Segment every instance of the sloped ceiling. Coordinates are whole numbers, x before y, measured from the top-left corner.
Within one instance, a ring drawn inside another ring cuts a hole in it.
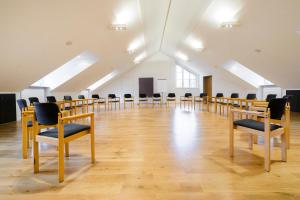
[[[20,91],[82,52],[88,50],[99,55],[100,61],[56,89],[60,91],[77,91],[85,89],[90,85],[115,69],[122,73],[135,66],[133,62],[134,57],[146,49],[149,56],[160,51],[186,66],[202,72],[213,73],[228,77],[237,83],[246,84],[240,80],[224,71],[221,66],[228,60],[234,59],[276,84],[284,88],[299,88],[300,83],[298,77],[300,70],[300,35],[296,33],[300,30],[300,0],[172,0],[75,0],[55,0],[51,1],[29,0],[24,1],[14,0],[1,0],[0,5],[0,91]],[[231,5],[235,5],[237,9],[236,16],[241,26],[231,29],[224,29],[210,20],[217,11],[213,11],[214,5],[221,3]],[[112,31],[108,27],[113,21],[118,11],[129,7],[135,16],[127,31],[120,32]],[[205,47],[204,51],[198,52],[185,45],[184,41],[191,34],[202,40]],[[139,35],[145,35],[145,45],[134,54],[128,54],[126,50],[129,44]],[[174,56],[177,50],[183,51],[190,57],[190,61],[184,63]]]

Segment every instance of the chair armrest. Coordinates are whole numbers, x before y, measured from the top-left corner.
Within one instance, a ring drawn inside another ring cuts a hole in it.
[[[252,111],[246,110],[232,109],[231,112],[233,113],[237,113],[244,114],[252,116],[257,116],[266,117],[267,115],[267,113],[266,112],[262,112]]]
[[[62,115],[62,117],[67,117],[70,113],[70,111],[68,110],[64,110],[60,111]]]
[[[92,118],[94,117],[94,113],[84,113],[86,114],[82,114],[70,116],[59,118],[63,121],[66,122],[77,119],[90,118],[88,117]]]

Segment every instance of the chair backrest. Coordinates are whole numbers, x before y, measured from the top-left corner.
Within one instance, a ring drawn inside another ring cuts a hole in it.
[[[282,98],[286,99],[288,103],[291,103],[291,101],[293,97],[293,95],[286,95],[282,97]]]
[[[190,93],[185,93],[185,95],[183,96],[187,97],[191,97],[193,95]]]
[[[139,98],[146,98],[148,96],[146,94],[142,93],[140,95],[139,93]]]
[[[160,98],[161,97],[160,93],[154,93],[153,96],[155,98]]]
[[[114,94],[110,94],[109,93],[108,98],[115,99],[116,97],[116,95]]]
[[[248,100],[252,100],[256,99],[256,94],[249,93],[248,95],[247,93],[246,99]]]
[[[83,95],[78,95],[78,99],[85,99],[85,96]]]
[[[168,93],[168,97],[172,98],[176,97],[175,93]]]
[[[285,111],[285,107],[287,100],[283,98],[274,98],[276,99],[271,99],[268,105],[268,107],[270,110],[270,118],[272,119],[281,120],[282,116],[283,115]]]
[[[200,93],[200,98],[206,97],[207,95],[207,93]]]
[[[277,95],[275,94],[268,94],[266,98],[266,101],[269,102],[271,101],[269,100],[275,99]]]
[[[231,98],[239,98],[239,94],[237,93],[232,93],[231,96]]]
[[[64,96],[64,100],[67,101],[71,101],[72,99],[72,97],[70,96]]]
[[[97,94],[92,94],[92,98],[99,99],[100,99],[100,96]]]
[[[27,103],[25,99],[18,99],[17,102],[18,106],[21,112],[24,108],[25,108],[29,107],[27,105]]]
[[[47,96],[47,102],[50,103],[56,103],[57,102],[55,96]]]
[[[29,97],[30,106],[31,105],[33,105],[35,103],[39,103],[39,99],[36,97]]]
[[[56,104],[52,103],[40,103],[35,105],[35,110],[36,118],[37,122],[41,125],[56,125],[58,122],[58,113],[60,112],[58,107]]]
[[[217,92],[216,97],[224,97],[223,93],[218,93]]]
[[[132,98],[132,95],[130,94],[124,94],[124,98]]]

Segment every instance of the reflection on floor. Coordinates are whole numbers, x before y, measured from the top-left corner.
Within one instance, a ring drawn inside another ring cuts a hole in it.
[[[228,157],[228,125],[226,117],[203,111],[185,111],[178,108],[148,108],[144,107],[125,110],[105,112],[101,111],[96,113],[96,165],[90,165],[88,138],[83,138],[70,144],[70,158],[66,158],[66,181],[62,184],[57,183],[57,153],[55,147],[46,145],[41,146],[41,174],[33,174],[33,168],[32,159],[23,160],[21,156],[20,123],[14,123],[0,125],[0,199],[37,199],[41,200],[46,199],[142,199],[254,199],[296,199],[300,197],[300,115],[293,115],[291,133],[291,148],[288,152],[288,163],[275,162],[280,159],[280,149],[274,146],[272,154],[272,173],[264,173],[263,162],[263,145],[255,145],[253,151],[247,149],[247,134],[238,134],[236,141],[236,156],[233,160]]]

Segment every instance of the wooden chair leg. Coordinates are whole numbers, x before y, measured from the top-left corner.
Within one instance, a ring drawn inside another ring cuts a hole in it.
[[[285,134],[282,134],[281,137],[281,160],[284,162],[288,161],[287,160],[287,143]]]
[[[249,134],[249,142],[248,140],[249,144],[249,149],[251,149],[252,151],[253,147],[253,141],[254,135],[253,134]]]
[[[34,161],[34,173],[39,173],[39,144],[34,137],[33,147]]]
[[[234,133],[233,118],[232,113],[230,113],[229,116],[229,153],[232,158],[234,155]]]
[[[27,131],[28,133],[28,128],[26,122],[26,120],[22,118],[22,151],[23,159],[27,159],[28,157],[28,136]]]
[[[264,148],[265,152],[264,161],[265,171],[269,172],[270,170],[270,132],[269,121],[265,120],[265,126],[264,143]]]
[[[68,157],[69,157],[69,143],[65,143],[65,156]]]
[[[59,144],[58,157],[59,158],[58,165],[58,170],[59,178],[59,182],[63,182],[64,180],[64,146],[62,143],[60,146]]]
[[[94,117],[91,118],[91,124],[90,135],[91,139],[90,137],[91,141],[91,162],[94,163],[95,163],[95,146],[94,131]]]

